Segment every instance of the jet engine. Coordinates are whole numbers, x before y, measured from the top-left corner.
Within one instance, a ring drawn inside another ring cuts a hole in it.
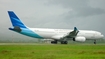
[[[72,39],[74,40],[73,41],[83,42],[87,40],[86,39],[85,37],[76,37]]]

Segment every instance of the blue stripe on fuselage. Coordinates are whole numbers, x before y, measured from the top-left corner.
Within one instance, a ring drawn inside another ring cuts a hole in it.
[[[28,36],[36,38],[44,38],[40,36],[31,30],[27,28],[22,28],[20,29],[23,31],[19,32],[18,33]],[[13,31],[14,31],[13,28],[8,28]],[[15,32],[17,32],[16,30]]]
[[[21,28],[22,31],[20,33],[31,37],[38,38],[44,38],[40,36],[31,30],[27,28]]]

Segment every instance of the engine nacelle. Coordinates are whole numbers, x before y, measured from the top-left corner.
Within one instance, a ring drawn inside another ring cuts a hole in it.
[[[86,38],[84,37],[75,37],[73,40],[75,41],[82,42],[86,41]]]

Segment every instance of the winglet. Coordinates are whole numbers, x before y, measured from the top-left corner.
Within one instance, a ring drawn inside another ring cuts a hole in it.
[[[78,31],[79,30],[75,27],[74,26],[74,31]]]

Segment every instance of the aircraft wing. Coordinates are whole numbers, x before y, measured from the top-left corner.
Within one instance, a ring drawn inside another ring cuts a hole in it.
[[[78,30],[75,26],[74,29],[71,33],[70,31],[66,36],[63,37],[66,38],[72,38],[76,37],[79,31]]]
[[[61,39],[62,40],[66,38],[72,38],[76,37],[79,31],[78,30],[75,26],[74,29],[74,30],[66,34],[56,35],[51,38],[54,39],[59,39],[60,40]]]

